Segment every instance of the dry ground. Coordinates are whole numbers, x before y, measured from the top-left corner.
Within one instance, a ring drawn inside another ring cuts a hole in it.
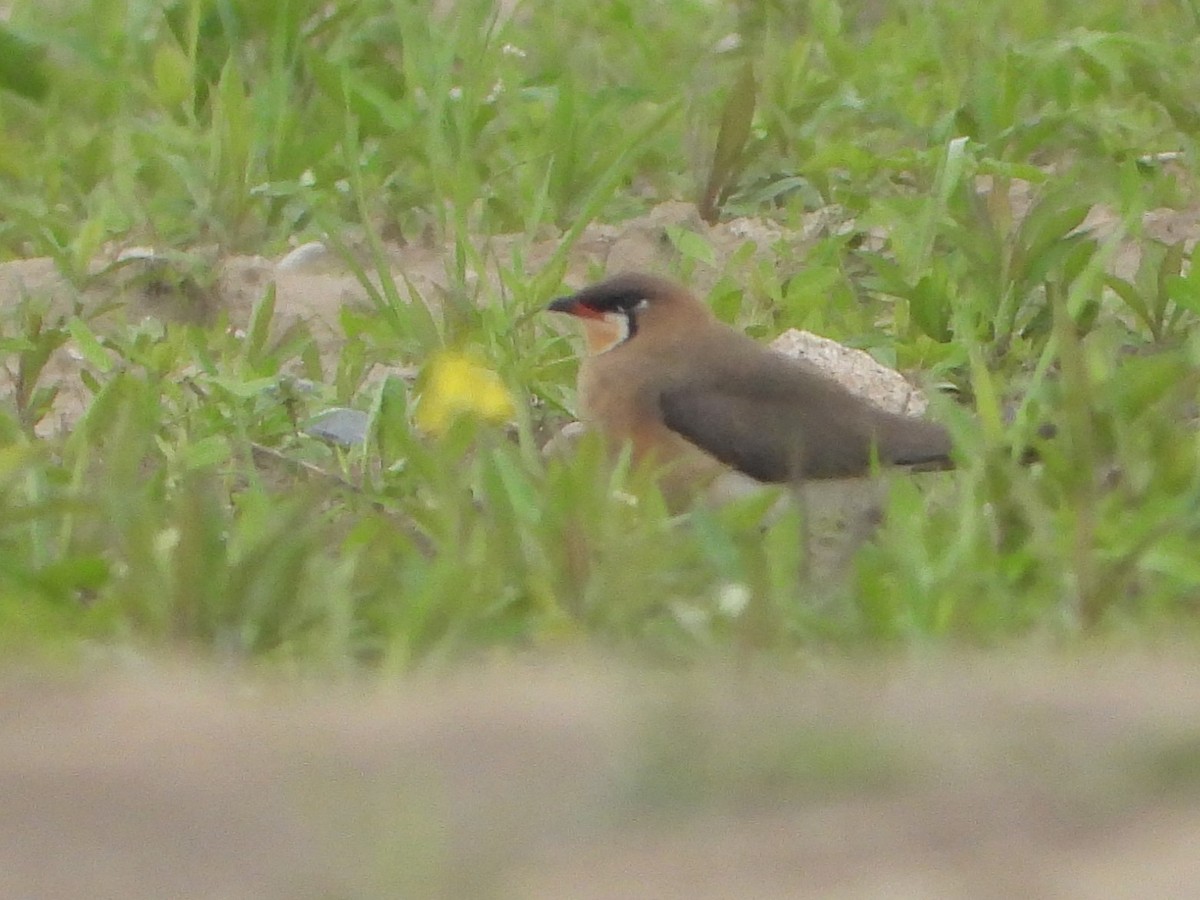
[[[405,896],[490,898],[1042,898],[1195,897],[1200,889],[1200,662],[1194,652],[1139,657],[1114,652],[1073,659],[997,655],[860,662],[780,671],[748,663],[671,675],[604,661],[485,664],[447,678],[289,687],[175,666],[52,678],[11,673],[0,682],[0,894],[15,898],[376,898]]]

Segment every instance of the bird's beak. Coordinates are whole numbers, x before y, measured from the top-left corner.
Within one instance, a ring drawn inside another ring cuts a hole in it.
[[[587,319],[598,319],[604,317],[601,312],[579,301],[575,295],[557,298],[546,307],[548,311],[564,313],[577,317]]]

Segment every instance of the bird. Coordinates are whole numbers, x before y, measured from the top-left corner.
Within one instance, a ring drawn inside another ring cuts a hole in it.
[[[658,276],[628,271],[553,300],[546,309],[575,317],[583,323],[587,351],[578,369],[578,416],[588,429],[601,432],[614,450],[628,445],[634,462],[661,465],[668,489],[675,495],[706,484],[730,469],[760,483],[783,484],[864,476],[883,466],[932,471],[953,467],[951,436],[939,422],[886,412],[807,363],[781,355],[725,323],[683,285]]]

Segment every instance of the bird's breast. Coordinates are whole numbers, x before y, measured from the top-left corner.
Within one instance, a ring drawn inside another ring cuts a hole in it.
[[[596,426],[611,436],[618,437],[630,432],[638,422],[649,414],[647,406],[649,384],[637,365],[629,365],[619,347],[610,352],[585,358],[580,366],[578,380],[578,397],[580,418],[588,424]]]
[[[663,480],[664,491],[674,493],[673,485],[689,485],[689,492],[701,487],[724,468],[717,460],[667,427],[663,420],[659,396],[666,372],[651,364],[650,358],[618,348],[609,353],[584,359],[579,372],[578,393],[580,419],[588,426],[602,433],[616,452],[629,444],[635,462],[669,466]]]

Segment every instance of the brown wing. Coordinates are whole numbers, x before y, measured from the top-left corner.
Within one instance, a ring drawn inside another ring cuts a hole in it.
[[[665,425],[726,464],[764,482],[857,476],[868,472],[875,458],[882,464],[942,468],[950,465],[950,439],[945,429],[933,422],[886,413],[824,376],[778,356],[769,360],[754,360],[753,370],[727,370],[697,383],[669,385],[657,396]]]
[[[664,391],[659,399],[664,422],[667,427],[727,465],[760,481],[775,483],[789,481],[792,472],[800,468],[800,448],[791,446],[779,433],[777,416],[786,410],[768,410],[764,403],[749,407],[746,398],[710,387],[690,387]]]

